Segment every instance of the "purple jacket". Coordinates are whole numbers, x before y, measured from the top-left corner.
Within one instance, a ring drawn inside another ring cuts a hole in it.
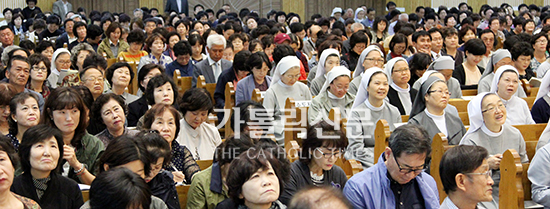
[[[390,181],[387,177],[387,168],[381,155],[377,164],[355,175],[347,181],[343,191],[345,196],[352,204],[355,209],[373,208],[395,208],[395,197],[390,187]],[[428,173],[423,172],[414,179],[416,179],[425,202],[426,209],[439,209],[439,199],[437,187],[435,180]]]

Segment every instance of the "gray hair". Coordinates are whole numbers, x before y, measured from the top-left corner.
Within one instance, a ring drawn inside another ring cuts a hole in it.
[[[80,43],[72,48],[71,53],[71,63],[75,65],[76,65],[78,54],[81,52],[79,51],[85,50],[89,51],[91,55],[92,54],[96,52],[95,51],[91,45],[87,43]]]
[[[363,30],[361,29],[365,29],[364,25],[361,23],[355,22],[357,23],[353,23],[351,26],[351,30],[354,34],[356,31],[356,29]]]
[[[226,45],[226,41],[224,37],[225,36],[223,36],[219,34],[215,34],[208,36],[207,41],[207,47],[210,49],[212,49],[213,45],[223,45],[223,46],[225,50]]]
[[[16,45],[11,45],[5,48],[4,49],[1,56],[1,61],[5,67],[6,65],[7,67],[8,60],[9,62],[9,55],[8,57],[9,52],[10,52],[16,49],[18,49],[22,48]]]

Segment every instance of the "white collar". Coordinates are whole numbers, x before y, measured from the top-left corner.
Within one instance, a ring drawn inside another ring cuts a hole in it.
[[[292,85],[288,85],[282,82],[282,80],[279,80],[278,83],[283,87],[288,88],[292,87]]]
[[[376,111],[380,111],[384,108],[385,100],[383,103],[380,107],[374,107],[370,102],[368,98],[365,101],[366,106],[371,110]]]
[[[217,62],[215,62],[209,55],[207,56],[209,63],[209,65],[212,65],[216,63],[220,63],[221,65],[221,59]]]
[[[424,111],[428,117],[432,118],[433,119],[443,119],[445,116],[445,110],[442,115],[435,115],[429,112],[427,108],[425,108]]]
[[[329,98],[332,99],[341,100],[345,98],[345,95],[341,97],[338,97],[333,94],[327,89],[327,93]]]
[[[400,87],[394,83],[392,83],[389,85],[395,89],[393,90],[396,90],[398,92],[404,92],[402,93],[408,92],[406,93],[410,92],[410,86],[407,82],[407,87],[408,88],[404,89]]]
[[[481,128],[482,131],[489,136],[493,137],[497,137],[501,135],[502,134],[504,129],[502,125],[501,128],[500,132],[496,133],[493,132],[486,127],[485,123],[484,122]]]

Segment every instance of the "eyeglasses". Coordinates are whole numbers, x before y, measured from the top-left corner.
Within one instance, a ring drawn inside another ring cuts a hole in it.
[[[337,152],[325,153],[320,150],[320,148],[316,148],[315,150],[319,151],[323,156],[324,159],[330,159],[333,155],[336,158],[340,158],[341,156],[341,152]]]
[[[35,66],[34,65],[33,70],[34,70],[38,72],[42,72],[40,71],[45,72],[47,71],[47,68],[43,67],[42,68]]]
[[[493,113],[496,112],[497,109],[501,110],[501,111],[506,109],[504,104],[502,103],[501,103],[496,106],[491,106],[485,110],[482,111],[482,113],[489,112]]]
[[[392,154],[395,161],[398,167],[400,172],[403,174],[407,174],[413,172],[417,175],[423,172],[426,168],[426,164],[420,166],[423,168],[416,169],[406,168],[402,168],[396,158],[395,155]]]
[[[380,58],[366,58],[364,59],[372,62],[374,62],[377,63],[375,62],[384,63],[384,59]]]
[[[492,178],[492,171],[490,168],[487,172],[481,173],[464,173],[462,174],[469,175],[485,175],[486,179]]]
[[[302,75],[301,74],[293,75],[286,74],[282,75],[284,76],[291,79],[300,79],[298,78]]]
[[[81,79],[86,82],[90,82],[101,81],[105,79],[102,77],[88,77],[90,78]]]
[[[428,93],[434,93],[434,92],[439,94],[444,95],[450,96],[452,94],[448,91],[436,90],[431,90],[433,91],[428,91]]]
[[[408,69],[401,69],[397,70],[393,70],[393,73],[401,73],[399,74],[404,73],[410,70]]]
[[[59,62],[61,64],[71,64],[71,61],[69,60],[60,60],[55,62]]]

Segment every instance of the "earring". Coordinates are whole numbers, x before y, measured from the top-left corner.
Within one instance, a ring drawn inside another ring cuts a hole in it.
[[[15,118],[14,121],[15,122],[17,123],[17,120]]]

